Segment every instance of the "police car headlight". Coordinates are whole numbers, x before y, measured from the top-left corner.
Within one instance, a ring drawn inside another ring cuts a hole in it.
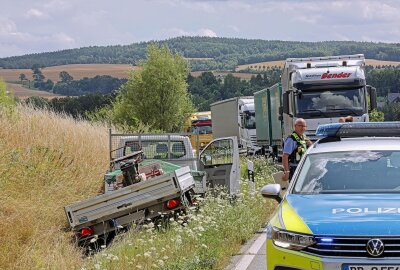
[[[288,249],[297,250],[301,250],[316,243],[314,237],[311,235],[306,235],[284,230],[281,230],[275,227],[269,226],[269,228],[267,228],[267,237],[272,240],[275,245],[279,247]]]

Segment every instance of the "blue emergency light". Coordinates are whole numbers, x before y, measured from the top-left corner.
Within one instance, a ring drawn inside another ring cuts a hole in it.
[[[349,122],[347,123],[339,123],[327,124],[318,126],[316,133],[316,136],[323,137],[334,137],[338,138],[343,137],[362,137],[366,136],[375,137],[400,137],[400,122]]]

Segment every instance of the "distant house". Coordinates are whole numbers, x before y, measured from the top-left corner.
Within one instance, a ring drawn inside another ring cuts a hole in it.
[[[400,102],[400,93],[389,93],[388,96],[388,103]]]

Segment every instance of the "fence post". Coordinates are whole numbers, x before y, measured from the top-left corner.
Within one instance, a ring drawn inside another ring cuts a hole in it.
[[[256,195],[255,194],[255,188],[254,171],[254,164],[251,160],[247,160],[247,164],[248,180],[249,194],[252,196]]]
[[[109,159],[110,157],[109,161],[111,162],[112,158],[112,131],[110,127],[109,129]]]

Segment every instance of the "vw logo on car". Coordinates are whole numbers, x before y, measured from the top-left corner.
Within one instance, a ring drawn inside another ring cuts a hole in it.
[[[372,239],[368,241],[366,245],[366,249],[369,255],[376,257],[381,255],[384,251],[384,243],[379,239]]]

